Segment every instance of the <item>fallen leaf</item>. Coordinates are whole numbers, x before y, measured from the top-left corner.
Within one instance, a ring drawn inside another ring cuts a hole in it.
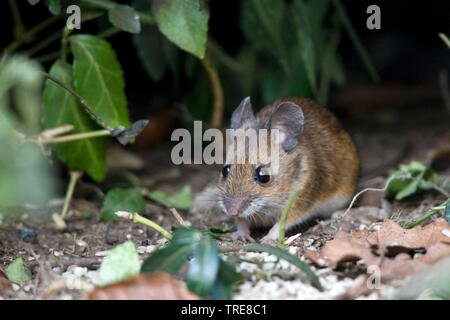
[[[334,268],[346,262],[362,260],[366,266],[376,265],[380,268],[381,281],[385,282],[396,279],[402,279],[425,268],[446,256],[450,255],[450,239],[446,232],[450,227],[445,219],[440,218],[424,227],[420,226],[407,230],[391,220],[386,218],[378,231],[370,232],[364,229],[351,235],[341,230],[336,233],[334,239],[324,245],[320,253],[313,251],[306,250],[305,256],[319,266],[326,266]]]
[[[166,273],[149,273],[145,274],[140,274],[129,280],[95,289],[86,299],[89,300],[196,300],[199,298],[190,292],[176,280],[173,277]]]
[[[6,273],[2,266],[0,264],[0,296],[1,296],[3,292],[8,290],[11,289],[11,284],[7,277]]]

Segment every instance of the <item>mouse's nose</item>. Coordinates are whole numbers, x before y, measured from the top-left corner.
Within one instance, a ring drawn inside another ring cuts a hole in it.
[[[249,197],[247,196],[242,196],[238,197],[232,198],[225,200],[225,204],[228,214],[232,215],[233,216],[239,216],[247,207],[249,203]]]

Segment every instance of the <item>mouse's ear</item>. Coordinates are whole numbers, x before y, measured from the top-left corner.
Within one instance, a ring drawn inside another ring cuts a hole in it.
[[[250,97],[247,97],[242,100],[240,104],[237,108],[233,113],[231,119],[231,129],[242,129],[257,128],[257,121],[254,114],[250,100]]]
[[[284,101],[279,104],[275,107],[273,112],[270,117],[269,122],[267,127],[271,129],[279,129],[279,142],[282,146],[285,151],[287,152],[291,150],[296,146],[298,142],[297,137],[302,133],[303,129],[304,121],[304,117],[302,109],[299,105],[293,102],[289,101]]]

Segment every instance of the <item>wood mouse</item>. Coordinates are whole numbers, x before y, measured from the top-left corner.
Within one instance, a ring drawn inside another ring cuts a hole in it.
[[[264,170],[264,165],[246,163],[242,164],[225,163],[221,171],[217,187],[219,205],[226,214],[234,217],[237,223],[237,231],[232,234],[233,240],[254,241],[250,234],[250,226],[273,226],[261,242],[279,239],[279,222],[282,211],[291,195],[298,190],[301,190],[289,211],[286,222],[286,231],[307,220],[320,216],[328,216],[347,205],[353,197],[359,171],[359,157],[355,146],[348,133],[344,131],[338,120],[329,110],[310,99],[296,97],[279,99],[263,108],[255,116],[249,97],[246,97],[232,114],[231,129],[278,129],[280,138],[274,147],[279,149],[279,169],[277,174],[269,175]]]

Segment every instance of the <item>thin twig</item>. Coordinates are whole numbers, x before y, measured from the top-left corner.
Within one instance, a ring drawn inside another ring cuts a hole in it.
[[[114,213],[119,217],[131,220],[136,223],[140,223],[145,225],[153,229],[161,234],[165,238],[168,240],[172,239],[172,234],[151,220],[146,218],[142,216],[137,213],[132,213],[124,211],[118,211]]]
[[[23,34],[21,38],[14,41],[9,45],[5,49],[7,53],[13,52],[17,49],[24,43],[36,34],[47,27],[48,26],[62,18],[62,14],[57,16],[52,16],[33,27]]]
[[[173,215],[179,224],[183,226],[187,226],[187,225],[181,216],[175,208],[171,208],[170,211]]]
[[[392,180],[397,179],[402,179],[411,178],[413,177],[409,175],[401,176],[395,176],[393,175],[387,180],[385,186],[382,188],[381,189],[377,188],[366,188],[357,193],[353,198],[351,202],[348,207],[344,213],[341,217],[342,218],[344,218],[352,207],[360,195],[368,191],[383,192],[385,192],[389,185]]]
[[[222,123],[223,114],[224,108],[224,97],[222,85],[219,77],[216,70],[212,64],[207,54],[201,61],[205,69],[208,74],[212,88],[214,100],[213,107],[213,111],[211,123],[211,126],[215,128],[220,128]]]
[[[95,138],[99,137],[110,136],[111,135],[110,131],[109,131],[105,129],[103,130],[98,130],[84,133],[80,133],[55,137],[51,137],[47,138],[43,137],[39,137],[38,142],[42,143],[43,144],[53,144],[64,143],[77,140]]]
[[[80,171],[70,171],[70,180],[69,185],[67,190],[64,205],[60,216],[63,220],[66,217],[70,204],[74,191],[76,183],[83,173]]]
[[[100,117],[87,102],[85,99],[74,90],[73,89],[54,77],[49,74],[43,71],[43,75],[60,86],[65,89],[75,97],[79,100],[80,104],[101,124],[103,128],[111,132],[113,131],[113,128],[107,125],[105,121],[101,118]]]
[[[21,38],[25,31],[25,27],[22,21],[19,9],[17,5],[17,1],[13,0],[9,0],[9,4],[11,11],[14,23],[14,39],[18,40],[19,39]]]

